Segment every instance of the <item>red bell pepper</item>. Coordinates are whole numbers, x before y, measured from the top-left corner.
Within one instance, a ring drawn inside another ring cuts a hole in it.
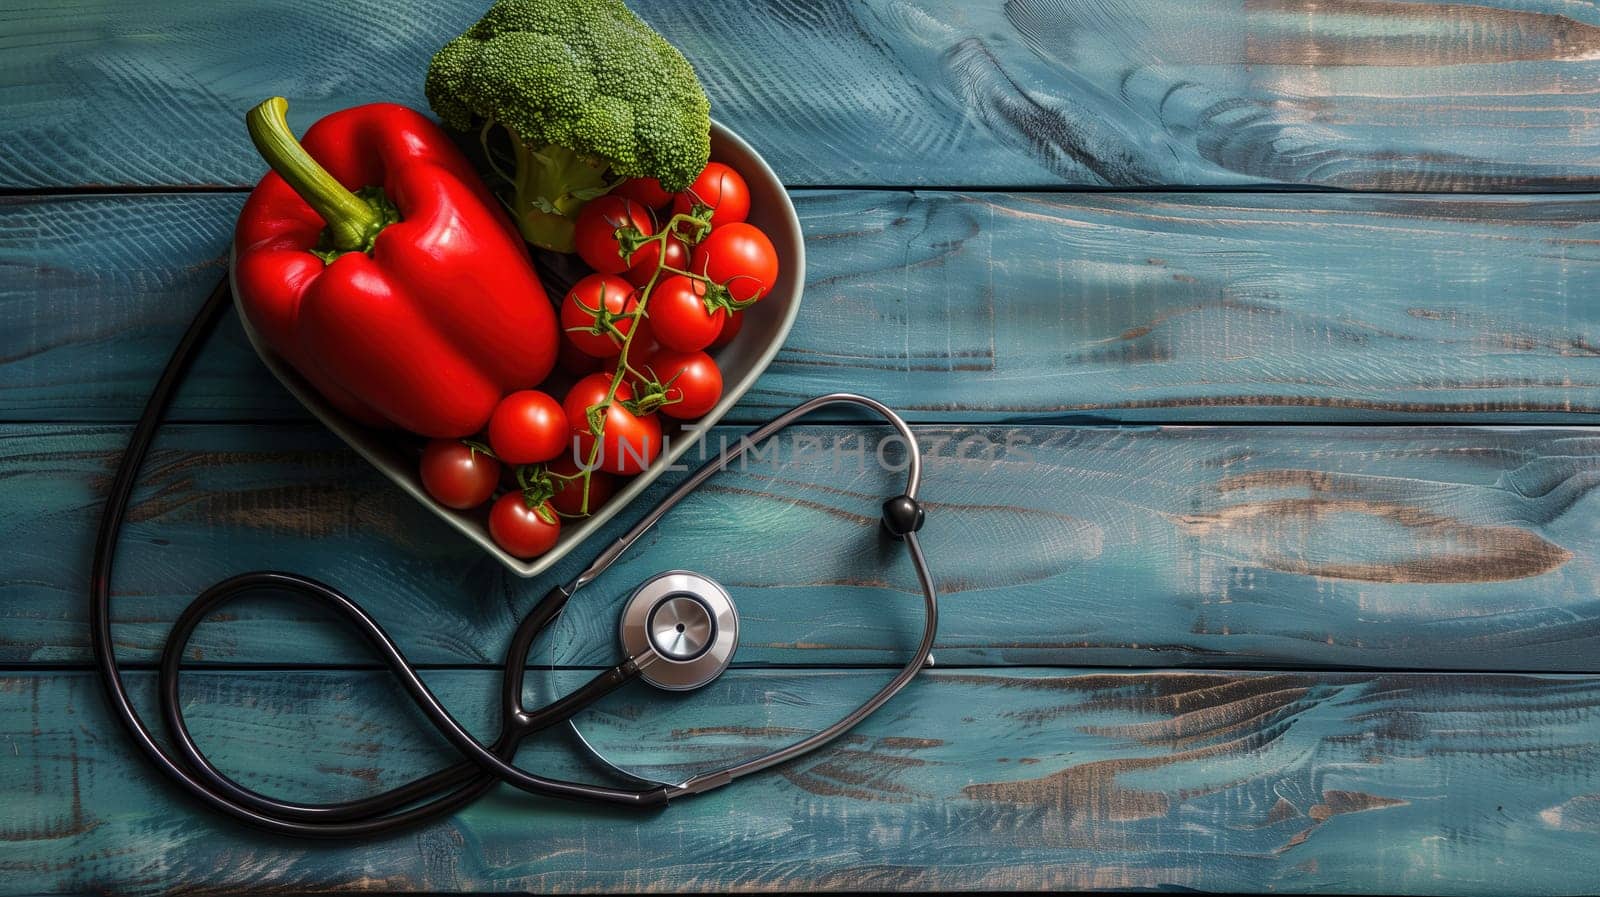
[[[418,112],[393,104],[371,104],[333,113],[312,126],[300,144],[286,125],[286,100],[272,97],[250,112],[247,121],[253,141],[271,168],[244,205],[235,233],[235,281],[246,316],[264,341],[339,409],[365,424],[395,426],[429,437],[462,437],[483,429],[501,395],[541,384],[557,359],[558,323],[515,225],[442,129]]]

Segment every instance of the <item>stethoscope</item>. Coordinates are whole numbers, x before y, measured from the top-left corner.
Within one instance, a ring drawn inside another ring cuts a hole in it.
[[[110,614],[110,582],[117,540],[139,471],[173,395],[202,342],[231,300],[226,278],[209,297],[177,345],[150,396],[118,466],[100,522],[92,567],[89,608],[91,646],[111,707],[143,754],[183,791],[224,814],[276,833],[315,838],[344,838],[378,834],[450,814],[503,782],[531,794],[636,807],[655,807],[682,796],[702,794],[817,749],[839,737],[899,693],[931,659],[938,614],[936,590],[917,537],[925,516],[916,498],[922,477],[917,436],[894,411],[873,399],[846,393],[827,394],[801,403],[728,446],[684,480],[572,580],[547,592],[524,617],[512,636],[502,679],[500,734],[483,745],[444,708],[380,624],[338,589],[301,575],[267,571],[242,574],[210,586],[183,611],[166,641],[160,662],[158,701],[174,750],[159,744],[130,701],[114,652]],[[645,778],[606,760],[571,723],[573,716],[635,678],[665,690],[686,691],[711,683],[729,666],[738,643],[738,617],[730,596],[716,581],[689,571],[668,571],[643,582],[624,604],[618,636],[625,659],[559,699],[536,709],[523,706],[526,659],[538,635],[552,625],[575,593],[599,577],[682,499],[753,447],[813,411],[831,405],[853,405],[876,413],[895,428],[907,448],[906,490],[883,504],[882,531],[905,544],[925,599],[925,622],[920,644],[909,661],[883,688],[831,725],[779,749],[674,783]],[[184,651],[197,624],[223,604],[246,593],[265,590],[286,592],[321,603],[351,625],[380,657],[427,719],[464,758],[461,762],[374,796],[340,803],[310,804],[279,800],[247,788],[217,769],[194,742],[183,717],[179,676]],[[524,739],[565,721],[606,769],[629,781],[629,788],[547,778],[516,766],[512,761]]]

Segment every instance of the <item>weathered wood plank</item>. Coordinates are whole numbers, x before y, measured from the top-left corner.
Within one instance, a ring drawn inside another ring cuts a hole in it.
[[[789,183],[903,185],[1188,185],[1280,183],[1405,190],[1592,189],[1600,180],[1600,121],[1594,114],[1600,66],[1600,13],[1590,5],[1550,0],[1484,0],[1474,3],[1373,0],[1197,0],[1017,0],[1003,4],[740,0],[713,4],[635,0],[637,10],[684,50],[701,72],[717,116],[754,141]],[[0,186],[250,184],[262,170],[238,121],[245,109],[272,92],[291,97],[297,127],[345,105],[387,99],[426,108],[420,89],[428,56],[487,7],[487,0],[207,3],[196,0],[108,4],[81,0],[5,9],[0,57]]]
[[[933,672],[837,746],[768,774],[645,817],[536,801],[508,791],[435,826],[356,846],[270,839],[199,810],[158,785],[105,720],[98,685],[88,673],[9,674],[0,679],[0,779],[9,800],[0,845],[0,893],[110,892],[143,895],[199,891],[518,890],[543,892],[1155,889],[1394,894],[1580,894],[1600,890],[1600,871],[1573,858],[1591,849],[1600,817],[1600,683],[1593,678],[1476,675],[1019,672]],[[370,793],[434,766],[442,749],[391,703],[401,698],[376,672],[200,673],[186,681],[186,714],[217,762],[249,785],[303,798]],[[588,722],[589,732],[621,761],[676,775],[769,747],[828,720],[882,681],[879,673],[734,672],[701,693],[673,698],[626,691]],[[488,672],[436,672],[427,676],[448,706],[482,729],[496,682]],[[562,745],[526,747],[523,764],[557,772],[584,772]]]
[[[1600,671],[1600,497],[1600,436],[1594,430],[1241,427],[1145,429],[923,426],[930,521],[923,537],[944,595],[939,657],[946,664],[1281,665]],[[189,426],[168,431],[146,474],[123,545],[115,598],[123,657],[151,662],[170,622],[194,593],[226,575],[260,567],[296,569],[342,587],[368,606],[420,663],[496,663],[517,618],[550,584],[512,579],[317,428]],[[687,566],[724,581],[740,601],[744,663],[893,663],[912,647],[921,608],[907,564],[878,541],[875,514],[896,477],[877,468],[874,446],[882,430],[815,425],[796,430],[769,455],[711,481],[617,568],[582,594],[537,661],[570,665],[613,662],[616,613],[631,587],[657,571]],[[0,662],[85,662],[83,590],[100,499],[125,429],[11,425],[0,434],[0,595]],[[343,663],[368,659],[311,611],[261,601],[234,609],[201,629],[194,643],[200,661]],[[564,578],[590,560],[581,550],[558,570]]]
[[[784,351],[730,419],[754,422],[817,392],[842,389],[870,393],[920,420],[1057,418],[1187,421],[1246,420],[1589,421],[1600,407],[1600,199],[1290,195],[1048,195],[803,191],[798,197],[810,255],[805,305]],[[1,420],[128,420],[135,416],[178,334],[218,275],[239,196],[167,195],[20,199],[0,202],[0,356]],[[257,363],[235,322],[228,322],[187,383],[178,419],[305,417]]]

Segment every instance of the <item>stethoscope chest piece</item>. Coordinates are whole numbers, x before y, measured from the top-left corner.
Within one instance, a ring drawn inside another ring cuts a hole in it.
[[[696,689],[716,679],[728,667],[738,644],[738,617],[730,596],[718,583],[702,575],[686,571],[669,571],[651,578],[637,588],[624,607],[619,626],[622,647],[639,666],[641,678],[660,689],[679,691]]]

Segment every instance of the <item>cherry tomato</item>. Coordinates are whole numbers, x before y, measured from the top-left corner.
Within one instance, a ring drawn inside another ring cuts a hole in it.
[[[690,212],[696,201],[714,209],[711,219],[712,228],[746,220],[750,207],[750,194],[746,182],[734,169],[721,162],[710,162],[686,191],[675,196],[673,200],[673,214],[686,214]]]
[[[623,183],[611,191],[609,195],[627,198],[652,209],[659,209],[672,202],[674,194],[668,192],[661,187],[659,180],[652,178],[634,178]]]
[[[723,391],[722,375],[714,360],[703,351],[681,352],[664,350],[653,353],[646,358],[641,370],[666,386],[667,404],[660,406],[661,413],[680,419],[694,419],[703,416],[715,406]]]
[[[606,410],[600,453],[595,463],[600,470],[623,475],[632,475],[643,472],[661,451],[662,441],[660,422],[654,414],[636,416],[621,404],[620,400],[631,399],[635,395],[627,382],[618,384],[615,399]],[[563,404],[572,431],[577,437],[578,459],[588,464],[596,440],[588,416],[588,409],[605,401],[610,389],[612,374],[601,373],[582,378],[568,393]]]
[[[503,397],[491,416],[488,429],[489,442],[496,455],[507,464],[523,465],[547,461],[560,455],[567,445],[568,426],[562,406],[548,394],[537,390],[521,390]]]
[[[711,313],[707,312],[704,300],[706,288],[703,283],[681,275],[674,275],[659,282],[651,294],[646,313],[651,332],[661,345],[669,349],[685,352],[697,351],[710,345],[720,334],[727,316],[725,310],[720,307]]]
[[[624,258],[617,234],[618,230],[631,225],[642,235],[649,236],[654,229],[650,210],[644,205],[621,196],[608,194],[587,202],[579,212],[575,225],[575,242],[577,252],[584,262],[599,273],[619,274],[629,268],[629,261]]]
[[[622,275],[637,287],[644,287],[655,274],[658,266],[658,259],[661,254],[660,244],[651,243],[640,247],[633,257],[634,264]],[[689,248],[675,236],[669,236],[666,240],[666,267],[687,271],[690,257]],[[663,279],[670,276],[670,272],[663,272]]]
[[[744,316],[741,312],[726,313],[722,329],[716,340],[711,344],[710,349],[720,349],[731,343],[743,327]]]
[[[638,307],[633,285],[617,276],[597,273],[585,277],[574,284],[563,300],[560,311],[561,325],[568,339],[581,351],[596,358],[607,358],[619,354],[621,339],[608,328],[600,328],[598,310],[603,307],[611,316],[633,312]],[[633,327],[633,318],[611,321],[611,326],[624,335]]]
[[[762,231],[748,223],[734,223],[717,228],[693,250],[690,270],[726,287],[735,300],[742,302],[767,294],[776,282],[778,275],[778,259],[773,245]]]
[[[477,507],[489,499],[498,484],[501,465],[486,453],[453,439],[435,439],[427,444],[421,457],[420,476],[424,487],[430,496],[448,507],[461,510]]]
[[[583,482],[581,478],[570,480],[558,487],[550,502],[560,513],[571,516],[580,516],[593,513],[605,503],[615,493],[616,481],[612,475],[595,469],[589,473],[588,503],[586,513],[583,507]],[[565,476],[581,475],[582,470],[569,453],[547,465],[549,473]]]
[[[560,519],[550,502],[546,501],[537,509],[529,508],[523,493],[514,491],[504,495],[492,506],[489,517],[489,532],[498,545],[512,555],[522,559],[529,559],[543,554],[556,544],[561,528]]]

